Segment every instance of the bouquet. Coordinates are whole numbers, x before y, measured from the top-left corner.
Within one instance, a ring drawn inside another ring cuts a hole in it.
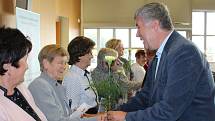
[[[116,61],[116,57],[112,56],[105,56],[105,60],[108,64],[109,75],[107,79],[103,80],[95,81],[93,84],[97,91],[100,98],[100,105],[102,105],[103,106],[105,111],[111,110],[115,108],[118,102],[118,100],[122,95],[122,90],[117,81],[115,81],[111,73],[111,65],[114,61],[115,59]]]

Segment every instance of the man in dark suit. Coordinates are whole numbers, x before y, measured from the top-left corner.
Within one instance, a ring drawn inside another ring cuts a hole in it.
[[[157,50],[156,55],[152,62],[150,63],[148,72],[143,89],[133,98],[127,103],[121,106],[121,111],[109,111],[105,120],[116,121],[190,121],[215,121],[215,107],[213,93],[215,87],[211,71],[208,63],[204,56],[200,51],[193,43],[182,36],[174,30],[173,26],[167,7],[160,3],[149,3],[138,9],[135,15],[136,25],[138,30],[137,35],[143,41],[145,49],[153,50]],[[157,60],[157,65],[154,61]]]

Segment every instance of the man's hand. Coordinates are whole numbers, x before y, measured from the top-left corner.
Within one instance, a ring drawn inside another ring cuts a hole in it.
[[[98,113],[96,117],[97,117],[97,121],[107,121],[107,113]]]
[[[107,114],[107,121],[124,121],[125,119],[125,115],[126,117],[127,112],[119,111],[108,111]]]

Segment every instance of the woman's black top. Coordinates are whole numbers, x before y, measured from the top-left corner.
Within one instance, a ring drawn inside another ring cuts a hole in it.
[[[14,90],[14,94],[12,95],[7,95],[7,89],[3,88],[5,87],[0,86],[0,89],[4,91],[4,96],[6,97],[16,104],[20,107],[26,112],[30,115],[37,121],[41,121],[41,120],[34,110],[33,109],[29,104],[25,98],[20,91],[16,88]]]

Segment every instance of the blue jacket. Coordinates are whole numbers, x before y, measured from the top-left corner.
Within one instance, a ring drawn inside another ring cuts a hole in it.
[[[121,106],[122,111],[128,112],[126,116],[126,121],[215,121],[215,111],[214,96],[213,92],[215,87],[211,71],[208,63],[204,56],[196,46],[190,41],[181,36],[180,34],[174,31],[169,38],[166,44],[162,53],[155,81],[151,81],[151,71],[153,71],[149,68],[143,89],[133,98],[127,103]]]

